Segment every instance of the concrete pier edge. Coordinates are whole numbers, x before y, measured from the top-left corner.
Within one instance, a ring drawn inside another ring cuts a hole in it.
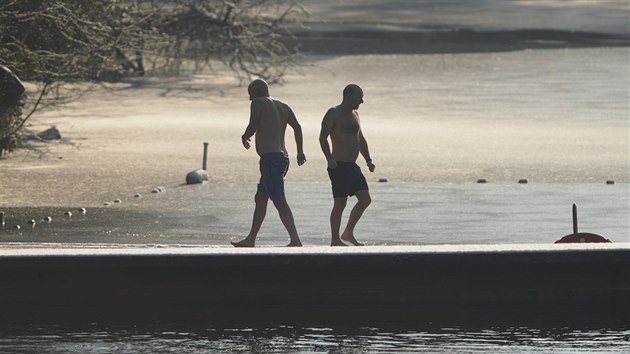
[[[0,310],[4,323],[97,323],[199,322],[205,325],[252,325],[260,323],[307,324],[317,323],[366,325],[383,323],[414,324],[440,323],[459,324],[498,324],[525,325],[535,323],[567,325],[630,326],[630,243],[605,244],[377,246],[338,248],[319,246],[298,248],[268,247],[237,249],[229,247],[177,246],[121,246],[91,245],[73,246],[8,244],[0,245]]]

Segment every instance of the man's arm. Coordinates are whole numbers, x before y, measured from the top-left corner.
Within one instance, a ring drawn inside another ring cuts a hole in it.
[[[242,143],[245,148],[248,149],[251,147],[251,142],[250,138],[256,133],[259,123],[260,119],[260,114],[261,108],[259,104],[255,98],[251,103],[250,108],[250,116],[249,123],[245,130],[244,134],[242,136]]]
[[[323,119],[320,132],[319,140],[321,148],[326,158],[328,164],[328,168],[333,169],[337,167],[336,161],[333,159],[329,143],[328,142],[328,137],[331,133],[334,127],[333,110],[331,107],[326,114]]]
[[[375,170],[375,166],[372,162],[369,151],[368,144],[364,136],[363,135],[361,128],[359,131],[359,150],[361,154],[365,159],[370,172],[372,172]]]
[[[303,165],[306,161],[305,155],[303,151],[303,135],[301,126],[292,110],[287,106],[289,114],[287,123],[291,126],[294,131],[294,135],[297,148],[297,161],[299,166]]]

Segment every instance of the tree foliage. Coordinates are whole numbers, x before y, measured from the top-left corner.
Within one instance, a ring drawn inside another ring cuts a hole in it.
[[[0,7],[0,59],[26,81],[63,81],[112,79],[111,73],[117,73],[116,80],[138,67],[129,57],[140,53],[153,60],[152,70],[177,72],[186,60],[192,60],[198,69],[216,59],[227,65],[238,75],[261,77],[271,81],[281,78],[287,68],[295,63],[297,49],[287,47],[282,39],[290,35],[287,20],[293,25],[305,12],[295,1],[254,0],[229,2],[218,0],[104,0],[93,2],[78,0],[11,0]]]
[[[179,74],[184,67],[191,67],[197,70],[210,69],[218,63],[227,67],[242,81],[256,76],[273,82],[281,79],[287,70],[298,63],[298,50],[285,44],[285,38],[292,35],[290,30],[306,13],[295,0],[235,0],[231,2],[220,0],[105,0],[94,1],[74,0],[5,0],[0,3],[0,63],[8,67],[21,79],[36,86],[28,91],[39,91],[29,97],[40,97],[42,92],[54,102],[62,101],[60,88],[69,83],[82,82],[122,81],[131,76],[143,75],[147,72],[153,74]]]

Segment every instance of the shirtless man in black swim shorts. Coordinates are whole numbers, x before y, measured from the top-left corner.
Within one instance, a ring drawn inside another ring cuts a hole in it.
[[[354,228],[371,201],[367,183],[359,167],[356,163],[359,153],[365,158],[369,171],[373,172],[375,167],[370,156],[367,142],[362,133],[358,114],[356,110],[363,101],[363,92],[361,88],[353,83],[344,88],[342,104],[329,109],[323,119],[319,139],[322,150],[327,160],[329,177],[331,181],[334,200],[334,205],[330,216],[331,230],[331,246],[345,246],[344,240],[356,246],[364,245],[357,241],[354,235]],[[342,215],[349,196],[357,196],[357,203],[352,210],[346,227],[340,237],[339,233]],[[332,143],[332,154],[328,140],[328,135]]]
[[[294,132],[297,148],[297,162],[300,167],[307,161],[303,151],[303,137],[301,127],[290,107],[286,104],[269,96],[268,84],[264,80],[258,79],[251,82],[248,88],[251,104],[250,121],[242,137],[242,144],[247,149],[251,148],[250,139],[255,134],[256,151],[260,157],[260,170],[261,176],[255,197],[255,209],[250,232],[246,238],[238,242],[231,242],[234,247],[254,247],[257,235],[266,215],[268,200],[271,199],[279,214],[281,220],[290,235],[290,242],[287,246],[302,246],[295,226],[292,212],[286,200],[284,192],[284,177],[288,171],[289,161],[284,139],[287,125],[291,126]]]

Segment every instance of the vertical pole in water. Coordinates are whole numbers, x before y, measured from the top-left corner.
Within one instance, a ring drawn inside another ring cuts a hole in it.
[[[573,233],[576,234],[578,233],[578,229],[577,212],[577,208],[576,204],[573,204],[572,210],[573,220]]]
[[[203,170],[207,170],[207,157],[208,143],[206,142],[203,143],[204,147],[203,156],[202,168]]]

